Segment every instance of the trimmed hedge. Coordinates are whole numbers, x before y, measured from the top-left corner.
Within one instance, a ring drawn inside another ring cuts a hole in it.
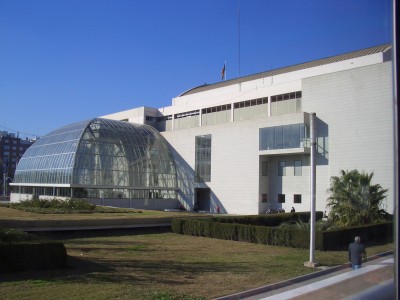
[[[327,230],[322,233],[323,237],[323,250],[346,250],[349,243],[354,241],[355,236],[360,236],[363,243],[373,243],[376,241],[386,240],[389,242],[393,242],[393,224],[394,223],[390,222],[383,223],[358,226],[347,228],[335,230]]]
[[[176,218],[172,220],[171,225],[172,232],[180,234],[231,240],[254,243],[299,248],[309,248],[310,242],[310,234],[309,230],[301,230],[276,227],[280,224],[276,216],[272,217],[273,221],[264,221],[265,215],[259,218],[245,217],[235,217],[195,218],[190,219],[182,218]],[[315,249],[320,250],[342,250],[347,249],[349,243],[354,240],[355,235],[359,235],[365,243],[384,238],[391,240],[393,237],[393,223],[383,223],[342,229],[338,230],[322,231],[316,231],[315,236]],[[280,214],[279,219],[283,222],[292,219],[294,214],[285,214]],[[232,219],[243,221],[248,218],[250,224],[233,223]],[[257,223],[266,224],[278,224],[273,226],[252,225]]]
[[[287,222],[292,220],[296,220],[300,219],[301,221],[305,223],[309,222],[310,216],[310,212],[297,212],[295,213],[281,213],[262,215],[238,216],[217,216],[209,219],[219,223],[230,223],[250,225],[265,226],[278,226],[282,223]],[[323,219],[323,212],[319,211],[316,214],[316,221]]]
[[[66,267],[67,255],[65,247],[61,242],[51,242],[13,243],[0,243],[0,271],[13,271],[36,270],[40,270],[62,268]]]
[[[62,242],[49,241],[45,241],[34,235],[16,229],[4,228],[0,228],[0,271],[12,271],[35,270],[62,268],[66,266],[67,255],[65,247]]]
[[[215,222],[210,219],[191,219],[177,218],[172,220],[171,225],[172,232],[180,234],[197,236],[239,241],[272,245],[277,245],[289,247],[308,248],[309,244],[309,232],[292,229],[286,229],[275,227],[261,226],[230,223],[223,223]],[[319,236],[319,247],[322,247],[321,239]]]

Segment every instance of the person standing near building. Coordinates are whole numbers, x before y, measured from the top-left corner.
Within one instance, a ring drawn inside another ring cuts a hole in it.
[[[351,263],[353,270],[357,269],[361,267],[362,262],[366,260],[366,252],[364,244],[361,243],[361,238],[357,235],[354,242],[349,244],[349,260]]]

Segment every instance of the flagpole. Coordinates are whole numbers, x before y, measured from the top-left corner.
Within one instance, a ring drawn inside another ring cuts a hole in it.
[[[225,69],[224,76],[224,81],[226,81],[226,76],[227,78],[226,73],[227,75],[226,71],[227,73],[226,66],[226,61],[225,59],[224,65]]]
[[[239,71],[238,77],[240,77],[240,55],[241,57],[240,52],[240,0],[238,0],[238,73]]]

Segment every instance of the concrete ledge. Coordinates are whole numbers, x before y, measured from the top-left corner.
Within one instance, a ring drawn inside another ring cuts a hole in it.
[[[76,231],[95,230],[99,230],[120,229],[149,228],[170,227],[170,223],[161,223],[159,224],[148,224],[126,225],[117,225],[95,226],[77,226],[55,227],[38,227],[22,228],[18,228],[21,230],[27,232],[42,232],[65,231]]]
[[[321,265],[317,262],[313,262],[309,261],[307,262],[305,262],[304,265],[306,267],[315,268],[320,266]]]

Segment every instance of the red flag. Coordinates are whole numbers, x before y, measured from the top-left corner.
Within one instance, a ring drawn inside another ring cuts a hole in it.
[[[221,79],[223,80],[225,77],[225,63],[221,71]]]

